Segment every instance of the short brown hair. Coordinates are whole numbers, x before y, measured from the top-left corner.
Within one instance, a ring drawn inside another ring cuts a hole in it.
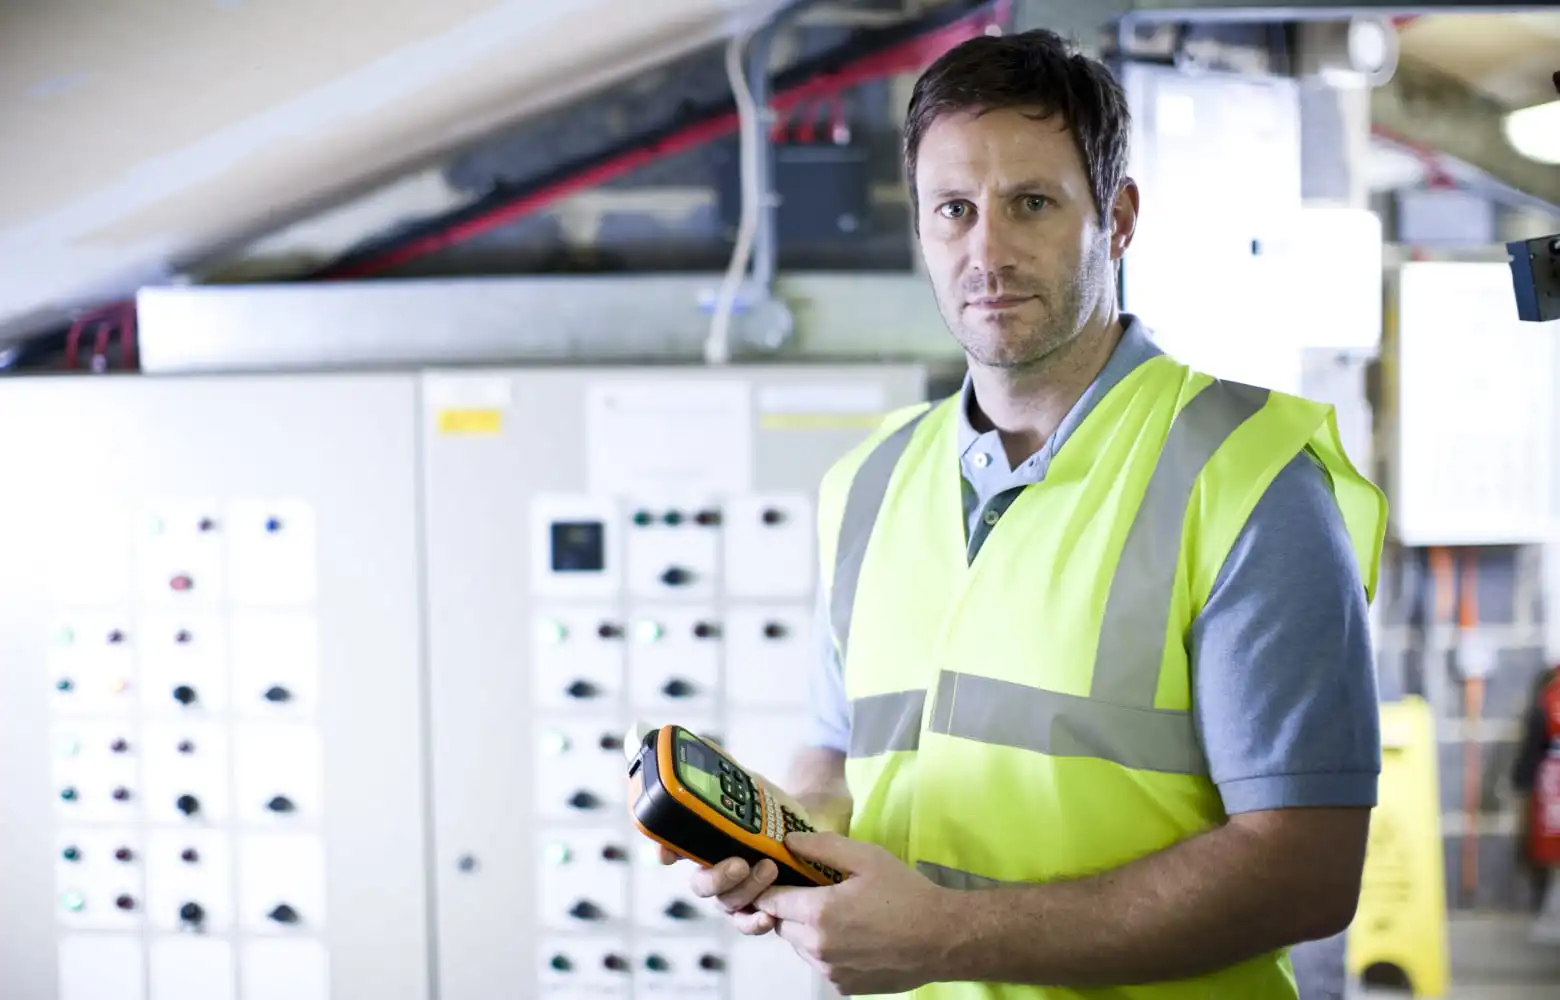
[[[1034,107],[1042,120],[1058,114],[1073,136],[1088,175],[1101,224],[1105,225],[1126,173],[1130,142],[1131,118],[1123,88],[1105,65],[1076,52],[1055,32],[1039,29],[1003,36],[979,36],[955,46],[930,65],[914,85],[904,129],[905,165],[913,211],[917,217],[916,169],[919,146],[927,130],[943,114]]]

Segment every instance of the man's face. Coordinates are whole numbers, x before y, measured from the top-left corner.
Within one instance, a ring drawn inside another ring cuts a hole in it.
[[[1018,109],[956,114],[942,115],[924,134],[916,167],[920,238],[924,259],[944,320],[973,362],[995,368],[1021,368],[1033,366],[1076,337],[1092,313],[1113,295],[1111,233],[1100,226],[1088,177],[1072,136],[1057,118],[1038,120]]]

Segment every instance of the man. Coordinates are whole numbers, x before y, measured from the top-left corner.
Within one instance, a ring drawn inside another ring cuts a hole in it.
[[[1125,172],[1129,123],[1123,92],[1102,66],[1071,54],[1053,33],[977,38],[945,54],[917,82],[906,123],[906,165],[921,247],[944,319],[969,359],[965,387],[952,399],[899,412],[829,472],[818,497],[827,653],[813,685],[818,725],[786,784],[822,831],[786,838],[792,853],[848,873],[842,884],[814,889],[773,887],[773,864],[731,861],[693,874],[694,892],[716,900],[744,934],[776,932],[847,995],[908,993],[918,998],[1267,998],[1296,996],[1287,947],[1341,932],[1354,913],[1379,762],[1378,706],[1367,618],[1384,533],[1385,501],[1345,458],[1328,407],[1192,373],[1156,349],[1141,321],[1117,312],[1116,266],[1132,240],[1140,194]]]

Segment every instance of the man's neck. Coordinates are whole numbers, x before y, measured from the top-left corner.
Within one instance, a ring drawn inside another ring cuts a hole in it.
[[[1072,342],[1031,367],[1015,369],[987,367],[971,362],[970,373],[975,402],[969,416],[978,431],[998,430],[1011,467],[1033,455],[1053,435],[1063,419],[1103,369],[1125,330],[1120,316],[1113,310],[1104,322],[1093,322]]]

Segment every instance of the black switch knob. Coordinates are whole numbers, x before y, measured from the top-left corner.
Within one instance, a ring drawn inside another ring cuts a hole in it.
[[[551,957],[549,963],[550,967],[556,971],[563,972],[569,971],[572,967],[572,963],[567,956],[560,954],[556,954]]]
[[[627,860],[628,856],[626,850],[622,847],[611,845],[602,847],[601,854],[602,859],[611,862],[623,862]]]
[[[193,703],[197,698],[197,693],[191,686],[185,685],[179,685],[172,690],[173,698],[181,704],[187,706]]]
[[[585,699],[595,697],[598,692],[594,685],[584,680],[576,680],[565,689],[568,696],[577,699]]]
[[[683,900],[676,900],[665,908],[664,914],[671,919],[678,920],[692,920],[698,916],[698,911],[693,905]]]
[[[621,638],[624,633],[623,628],[615,623],[605,622],[599,625],[597,631],[598,637],[602,639],[612,639]]]
[[[294,811],[295,807],[294,803],[286,796],[278,795],[270,799],[266,804],[266,808],[271,811],[277,813],[289,813]]]
[[[684,568],[675,566],[667,569],[661,576],[662,582],[668,586],[682,586],[691,580],[692,574]]]
[[[134,854],[130,848],[126,847],[120,847],[115,852],[115,859],[123,863],[127,863],[133,860]]]
[[[608,956],[603,959],[603,966],[610,971],[619,972],[624,972],[629,970],[629,963],[621,956],[613,954]]]
[[[272,686],[264,692],[263,696],[267,701],[278,704],[291,700],[291,694],[286,688],[279,686]]]
[[[698,964],[700,968],[706,971],[718,971],[725,968],[725,961],[716,955],[706,954],[700,957]]]
[[[764,627],[763,634],[768,639],[774,640],[782,638],[788,633],[786,627],[782,624],[774,622],[769,622]]]
[[[193,902],[186,902],[180,907],[179,914],[180,920],[186,923],[196,924],[201,922],[204,918],[205,914],[203,908],[200,904]]]
[[[596,808],[599,804],[598,797],[587,791],[582,790],[576,792],[568,801],[573,808],[583,810]]]
[[[784,513],[778,509],[770,508],[762,512],[761,519],[764,524],[772,526],[782,523],[785,519]]]
[[[713,509],[700,511],[696,516],[696,520],[699,525],[709,527],[717,526],[721,524],[722,518],[721,512]]]
[[[623,745],[622,737],[614,734],[604,734],[598,739],[598,744],[602,750],[611,752],[621,750]]]
[[[581,900],[572,907],[569,912],[571,916],[579,920],[596,921],[604,919],[605,914],[599,906],[587,900]]]
[[[703,639],[714,638],[720,636],[720,630],[719,626],[713,623],[705,622],[699,622],[694,626],[693,633],[696,638]]]
[[[195,746],[193,742],[188,740],[184,740],[179,742],[176,748],[178,753],[185,755],[192,754],[195,750]]]
[[[185,794],[178,797],[175,803],[176,808],[184,815],[190,816],[199,811],[200,807],[198,799],[189,794]]]
[[[670,963],[662,956],[653,954],[646,957],[645,962],[646,968],[655,972],[667,972],[670,968]]]
[[[116,787],[112,793],[112,798],[116,801],[123,802],[128,801],[131,797],[131,793],[129,789],[122,787]]]
[[[283,903],[272,909],[268,914],[268,918],[280,924],[296,924],[299,920],[299,915],[290,905]]]
[[[129,748],[128,742],[122,738],[114,740],[110,745],[111,752],[118,754],[122,754],[127,752]]]
[[[662,689],[663,693],[669,698],[683,698],[691,696],[695,690],[692,684],[678,679],[673,679],[665,684]]]
[[[115,901],[116,907],[123,911],[129,911],[135,909],[136,903],[133,897],[126,894],[117,897]]]
[[[182,861],[188,864],[193,864],[199,862],[199,854],[194,848],[187,848],[182,851],[180,856]]]

